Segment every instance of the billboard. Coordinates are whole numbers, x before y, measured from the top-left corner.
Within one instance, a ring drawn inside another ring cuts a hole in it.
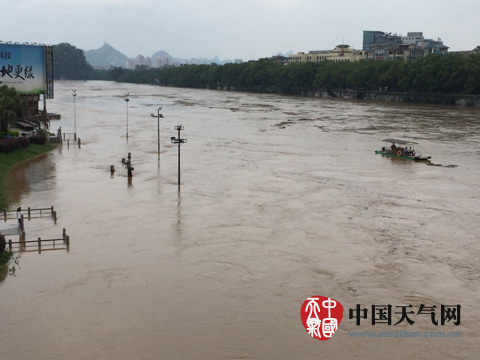
[[[7,85],[13,87],[22,94],[44,94],[46,86],[46,47],[42,46],[26,45],[8,44],[0,43],[0,85]]]

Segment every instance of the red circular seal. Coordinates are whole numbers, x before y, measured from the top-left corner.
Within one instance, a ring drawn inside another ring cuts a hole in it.
[[[302,323],[309,335],[321,341],[324,341],[330,339],[338,328],[343,318],[343,307],[341,303],[331,298],[317,295],[309,297],[303,304],[300,311]]]

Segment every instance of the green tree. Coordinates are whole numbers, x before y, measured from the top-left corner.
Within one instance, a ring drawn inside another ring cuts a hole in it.
[[[224,88],[242,91],[249,91],[297,94],[316,88],[339,89],[351,89],[373,91],[385,88],[392,91],[422,93],[444,93],[479,94],[480,86],[480,54],[466,57],[458,55],[430,55],[415,61],[406,62],[402,60],[344,62],[323,61],[318,63],[292,63],[284,66],[265,59],[239,64],[228,64],[221,66],[215,64],[207,65],[190,65],[178,67],[167,67],[159,69],[138,69],[134,70],[114,69],[106,72],[105,78],[119,82],[148,83],[170,86],[202,88],[215,88],[220,85]]]
[[[24,117],[28,109],[28,105],[25,99],[17,92],[15,88],[4,85],[0,87],[0,130],[5,132],[8,127],[8,124],[16,121],[20,117]]]
[[[61,43],[61,44],[53,46],[54,62],[54,75],[55,79],[79,80],[98,79],[101,73],[97,71],[87,62],[83,51],[67,43]]]

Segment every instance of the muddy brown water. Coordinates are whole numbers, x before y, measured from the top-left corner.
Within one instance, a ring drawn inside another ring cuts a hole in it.
[[[4,359],[311,359],[315,358],[414,359],[477,359],[480,325],[479,246],[480,220],[480,111],[475,109],[344,101],[169,88],[101,82],[60,82],[56,82],[55,99],[48,102],[48,111],[62,113],[62,120],[50,122],[52,130],[74,131],[72,88],[76,90],[77,131],[83,147],[63,146],[45,156],[17,167],[9,176],[8,185],[11,208],[54,206],[59,215],[56,226],[49,218],[26,221],[27,239],[58,237],[65,227],[71,239],[70,250],[21,253],[15,273],[0,283],[0,351]],[[428,317],[411,316],[416,324],[372,325],[370,315],[359,326],[347,315],[358,304],[367,308],[379,303],[395,306],[461,304],[461,325],[434,326]],[[302,325],[299,311],[304,300],[313,295],[329,296],[341,302],[345,309],[343,321],[333,338],[323,343],[309,337]],[[408,138],[421,143],[417,150],[432,157],[433,166],[374,155],[374,150],[382,146],[381,138]],[[461,332],[461,338],[351,338],[351,331],[427,331]],[[176,124],[183,124],[182,136],[189,141],[182,146],[182,192],[177,189],[177,149],[170,142]],[[135,175],[129,185],[121,160],[131,152]],[[160,160],[157,153],[157,119],[149,115],[162,105]],[[121,96],[130,92],[128,115],[129,136],[126,140],[126,105]],[[112,163],[117,170],[112,177],[109,170]]]

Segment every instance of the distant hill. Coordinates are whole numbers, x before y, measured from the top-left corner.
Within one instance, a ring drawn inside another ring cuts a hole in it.
[[[103,67],[107,67],[111,66],[116,67],[125,67],[129,58],[108,44],[106,42],[100,49],[84,51],[86,59],[91,65],[95,67],[99,66]]]
[[[132,60],[119,51],[117,50],[107,43],[106,42],[103,46],[95,50],[84,51],[85,57],[88,63],[94,67],[118,67],[125,68],[127,65],[127,61]],[[208,64],[215,63],[219,65],[222,65],[233,61],[229,60],[220,60],[216,55],[213,59],[203,58],[197,58],[185,59],[173,57],[165,51],[161,50],[156,52],[150,57],[152,61],[152,66],[155,67],[157,63],[157,59],[161,58],[161,66],[177,64]]]

